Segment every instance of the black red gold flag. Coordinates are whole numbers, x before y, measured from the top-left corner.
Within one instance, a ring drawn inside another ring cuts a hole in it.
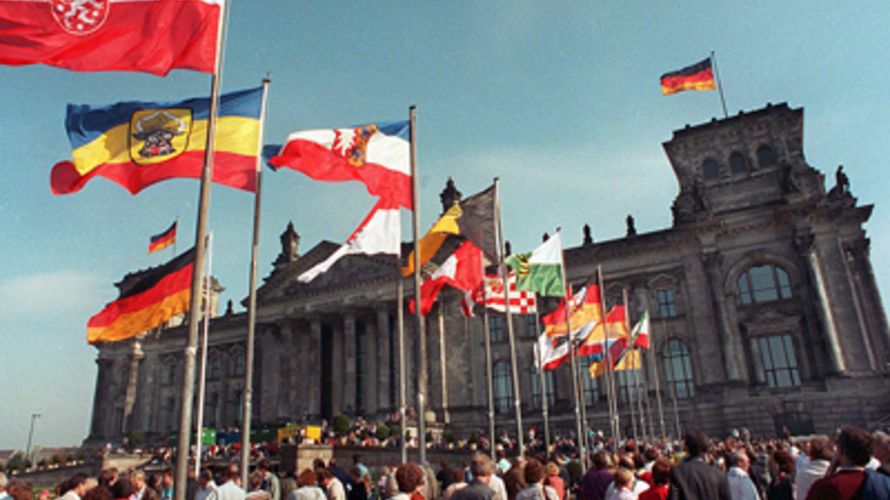
[[[192,276],[196,249],[192,248],[165,264],[127,275],[117,286],[120,291],[119,297],[90,319],[87,324],[88,342],[92,344],[99,342],[113,342],[133,337],[158,326],[175,316],[188,311],[190,302]]]
[[[716,88],[711,58],[708,58],[695,64],[682,69],[664,74],[660,77],[662,91],[663,95],[669,95],[687,90],[713,90]]]
[[[164,249],[176,242],[177,222],[175,221],[169,228],[161,233],[151,236],[148,251],[149,254]]]

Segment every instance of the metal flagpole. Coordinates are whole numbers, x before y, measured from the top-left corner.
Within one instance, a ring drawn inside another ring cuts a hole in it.
[[[195,362],[200,315],[199,311],[205,259],[204,239],[207,232],[210,201],[215,139],[218,117],[218,110],[222,72],[221,67],[227,16],[227,2],[219,2],[220,12],[214,70],[211,80],[211,90],[205,152],[200,184],[195,241],[195,255],[193,269],[193,275],[190,292],[189,321],[188,335],[183,353],[183,383],[181,393],[179,426],[177,440],[174,488],[174,500],[186,500],[186,494],[190,436],[195,384]]]
[[[488,309],[487,286],[485,282],[485,267],[483,258],[482,266],[483,276],[483,282],[482,286],[483,294],[483,324],[484,344],[486,364],[487,398],[489,437],[489,449],[492,460],[496,461],[495,443],[496,437],[496,430],[493,383],[493,373],[489,313]]]
[[[606,314],[605,305],[606,297],[601,265],[597,265],[598,284],[600,291],[600,298],[601,316],[603,324],[603,361],[606,361],[605,379],[607,387],[607,395],[609,411],[610,431],[613,441],[613,445],[617,447],[619,442],[620,434],[620,430],[619,417],[617,413],[617,402],[615,396],[615,388],[612,382],[613,377],[611,355],[609,347],[608,323],[606,320]]]
[[[445,329],[444,310],[446,302],[445,298],[441,296],[438,306],[438,322],[439,344],[439,359],[441,386],[441,406],[443,413],[443,423],[447,425],[450,421],[449,407],[448,402],[447,365],[446,343],[445,338],[446,334]],[[419,307],[419,301],[416,301],[417,307]]]
[[[541,391],[542,405],[542,412],[544,432],[545,453],[549,456],[550,441],[549,408],[548,390],[546,382],[546,376],[544,368],[543,354],[540,352],[539,343],[536,339],[534,346],[535,356],[538,362],[538,368]],[[540,314],[539,309],[540,305],[537,295],[535,295],[535,339],[539,338],[537,330],[540,328]],[[547,335],[543,331],[540,335]]]
[[[639,439],[636,413],[635,408],[637,396],[632,389],[628,378],[629,370],[625,369],[622,374],[625,383],[624,385],[627,390],[628,398],[628,403],[630,410],[632,433],[635,441]],[[630,335],[631,328],[628,305],[627,292],[626,288],[622,288],[622,300],[625,312],[625,326]],[[632,345],[628,345],[625,355],[625,359],[632,349]],[[632,339],[628,338],[629,343]]]
[[[577,446],[582,465],[586,468],[587,460],[586,437],[581,413],[582,407],[585,403],[583,395],[579,399],[579,389],[577,364],[574,339],[573,338],[570,318],[574,308],[573,301],[573,291],[565,271],[565,260],[563,248],[560,248],[560,271],[564,281],[564,288],[565,292],[564,305],[566,332],[569,354],[575,417]],[[557,228],[557,234],[561,230]]]
[[[262,164],[262,149],[264,134],[264,130],[270,74],[262,82],[263,89],[259,125],[259,135],[256,166],[256,189],[254,203],[254,215],[252,235],[249,283],[248,326],[245,354],[245,366],[243,396],[241,468],[241,479],[244,486],[248,484],[248,476],[250,461],[250,435],[252,420],[253,382],[256,320],[257,262],[260,230]]]
[[[195,467],[196,478],[199,474],[201,465],[203,424],[204,416],[204,409],[206,393],[206,371],[208,356],[208,345],[210,314],[211,281],[212,275],[212,232],[207,235],[205,242],[208,249],[207,260],[207,271],[205,281],[204,294],[203,323],[201,345],[201,355],[198,374],[198,399],[196,407],[196,444]]]
[[[406,438],[407,416],[406,408],[407,404],[406,356],[405,347],[404,308],[404,281],[401,274],[398,279],[397,288],[397,313],[398,341],[399,349],[398,353],[399,365],[399,409],[401,434],[400,439],[400,456],[402,465],[407,463],[407,442]]]
[[[426,395],[428,376],[427,343],[425,324],[420,305],[421,274],[420,276],[421,258],[419,244],[419,224],[420,214],[416,154],[416,106],[412,105],[409,109],[410,125],[410,162],[412,182],[412,228],[414,243],[414,278],[415,316],[417,327],[417,360],[418,364],[417,385],[417,399],[419,460],[420,464],[426,464],[426,433],[425,429]]]
[[[666,429],[663,404],[662,395],[660,385],[660,376],[656,355],[658,351],[654,330],[649,334],[653,337],[650,340],[649,364],[651,377],[654,383],[657,411],[659,419],[660,431],[660,437],[663,438],[666,436]]]
[[[510,300],[510,288],[507,269],[505,262],[505,250],[500,208],[499,185],[499,179],[495,177],[495,209],[498,261],[498,267],[504,286],[505,305],[507,329],[512,373],[512,379],[514,410],[514,415],[517,431],[517,448],[519,457],[524,457],[524,440],[521,407],[521,396],[519,384],[518,365],[515,338]]]
[[[723,87],[720,79],[716,61],[715,52],[711,50],[710,56],[714,71],[716,82],[720,97],[722,106],[724,112],[725,118],[728,118],[728,113],[726,104],[724,96]]]

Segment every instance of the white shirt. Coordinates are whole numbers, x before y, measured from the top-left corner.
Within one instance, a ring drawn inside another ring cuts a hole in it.
[[[805,499],[810,489],[815,482],[825,476],[830,466],[830,461],[818,459],[816,460],[807,460],[803,467],[796,470],[795,481],[797,498],[801,499]]]
[[[746,471],[738,467],[733,466],[728,470],[727,477],[731,500],[761,500],[754,485]]]
[[[217,489],[217,500],[244,500],[246,496],[245,491],[231,480],[229,480]]]
[[[488,485],[495,493],[492,500],[508,500],[506,488],[503,479],[496,475],[492,475],[490,481]]]
[[[628,497],[624,496],[615,496],[614,498],[622,499],[625,498],[636,498],[636,496],[650,488],[649,484],[644,481],[634,478],[634,482],[631,489],[630,487],[632,496]],[[606,498],[610,500],[612,499],[614,494],[622,492],[616,492],[615,484],[613,480],[608,486],[606,492]]]
[[[218,488],[214,481],[210,480],[205,487],[199,487],[195,493],[194,500],[216,500],[218,496]]]
[[[346,494],[345,489],[342,482],[338,478],[334,477],[330,481],[327,487],[327,494],[329,500],[346,500]]]

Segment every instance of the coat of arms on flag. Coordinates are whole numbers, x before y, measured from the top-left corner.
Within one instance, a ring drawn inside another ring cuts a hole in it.
[[[498,275],[486,275],[484,279],[484,292],[481,286],[467,295],[461,307],[465,315],[471,316],[471,306],[466,303],[468,298],[477,304],[481,304],[497,312],[506,312],[505,287],[502,278]],[[534,292],[521,291],[516,289],[516,276],[511,272],[508,276],[509,286],[509,303],[511,314],[534,314],[536,310],[536,300]]]
[[[166,109],[146,109],[135,111],[130,120],[129,148],[131,157],[135,163],[142,165],[154,164],[166,161],[180,154],[186,150],[189,136],[192,126],[192,110],[187,108],[170,108]]]

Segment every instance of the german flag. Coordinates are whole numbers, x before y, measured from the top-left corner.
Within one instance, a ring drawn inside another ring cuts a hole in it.
[[[176,220],[168,229],[156,235],[151,236],[148,248],[148,253],[150,254],[168,247],[176,241],[177,225]]]
[[[90,344],[101,342],[113,342],[130,338],[156,327],[175,316],[188,311],[190,302],[190,290],[194,265],[195,251],[193,247],[164,265],[129,274],[120,282],[115,285],[121,290],[118,299],[108,304],[102,311],[90,318],[87,325],[88,340]]]
[[[695,64],[676,71],[667,73],[661,76],[660,80],[663,95],[669,95],[687,90],[714,90],[716,86],[710,57]]]

